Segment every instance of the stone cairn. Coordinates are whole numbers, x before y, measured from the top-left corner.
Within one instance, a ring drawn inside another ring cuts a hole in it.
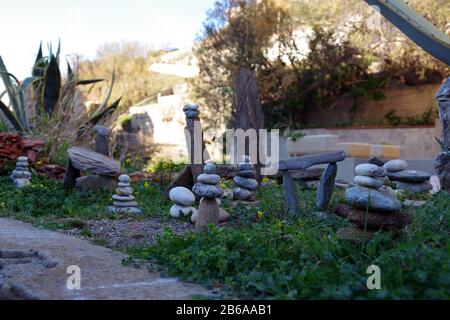
[[[14,169],[11,175],[11,178],[16,186],[19,188],[26,186],[30,184],[31,174],[28,167],[29,166],[28,159],[27,157],[21,156],[22,157],[18,157],[15,170]]]
[[[370,230],[374,231],[381,230],[398,230],[403,228],[410,224],[411,220],[409,216],[401,212],[402,207],[393,189],[386,185],[388,182],[386,179],[387,174],[384,168],[369,163],[358,165],[355,169],[356,175],[354,179],[356,186],[347,189],[345,195],[346,201],[352,206],[350,208],[344,205],[338,205],[335,209],[335,214],[345,218],[361,230]]]
[[[114,201],[112,206],[108,207],[108,213],[117,213],[124,214],[128,213],[137,214],[142,214],[142,212],[138,207],[137,209],[138,204],[134,195],[133,194],[133,189],[131,186],[131,180],[128,175],[122,174],[124,175],[119,176],[119,180],[118,187],[116,190],[116,194],[112,196],[113,201]]]
[[[387,172],[387,176],[390,180],[394,182],[395,189],[407,190],[414,193],[421,193],[428,192],[433,189],[432,185],[430,182],[431,175],[423,171],[411,170],[406,169],[408,165],[405,160],[392,160],[383,165],[383,167]]]
[[[256,178],[256,173],[255,168],[251,161],[250,157],[244,155],[243,162],[238,164],[238,170],[237,174],[233,179],[236,185],[236,186],[233,190],[233,200],[255,201],[255,192],[259,186],[258,181],[254,178]]]
[[[171,189],[169,193],[169,198],[174,204],[170,209],[170,215],[174,218],[178,219],[184,216],[185,217],[196,214],[197,210],[192,206],[195,202],[195,195],[188,189],[184,187],[176,187]]]
[[[220,199],[223,195],[223,189],[218,185],[220,181],[220,176],[216,174],[216,165],[211,161],[207,161],[204,166],[204,173],[199,175],[197,179],[198,182],[194,185],[192,190],[197,197],[201,198],[198,211],[194,218],[196,229],[203,229],[209,224],[218,224],[220,221],[220,212],[219,207]]]

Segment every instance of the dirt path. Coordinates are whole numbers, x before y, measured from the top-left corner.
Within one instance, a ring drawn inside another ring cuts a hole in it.
[[[73,299],[189,299],[195,296],[208,296],[212,293],[200,286],[182,282],[173,278],[163,278],[157,273],[150,273],[144,268],[137,268],[123,266],[121,262],[126,255],[69,235],[36,228],[30,225],[16,220],[0,218],[0,298]],[[67,272],[69,266],[79,266],[81,275],[81,289],[71,290],[67,288],[67,280],[72,275]]]

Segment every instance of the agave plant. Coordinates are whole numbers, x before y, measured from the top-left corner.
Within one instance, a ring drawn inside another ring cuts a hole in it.
[[[63,81],[59,65],[60,44],[56,53],[54,55],[50,44],[48,57],[43,55],[41,43],[32,71],[32,75],[21,82],[15,76],[9,73],[0,55],[0,75],[6,89],[4,93],[0,93],[0,108],[15,130],[24,134],[36,134],[36,129],[52,120],[57,120],[59,116],[69,113],[73,103],[72,99],[77,86],[90,85],[106,80],[102,79],[79,80],[69,63],[68,64],[67,78]],[[82,135],[90,125],[94,125],[116,110],[120,102],[120,98],[110,105],[108,104],[114,84],[115,76],[113,71],[113,73],[108,95],[100,106],[91,113],[86,115],[84,121],[80,126],[78,130],[78,135]],[[26,104],[25,97],[27,90],[32,90],[33,94],[32,105],[30,106]],[[6,106],[1,100],[5,94],[9,97],[10,105]]]

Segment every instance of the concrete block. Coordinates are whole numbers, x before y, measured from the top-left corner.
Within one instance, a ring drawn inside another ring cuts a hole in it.
[[[369,158],[371,155],[372,146],[371,144],[361,143],[338,143],[338,149],[341,150],[345,151],[347,153],[347,157],[354,157]]]
[[[371,156],[372,157],[376,157],[382,159],[388,160],[395,159],[400,159],[401,157],[401,148],[400,146],[388,145],[372,145]]]
[[[305,136],[294,141],[292,139],[288,139],[288,151],[290,155],[294,157],[299,156],[329,152],[338,151],[338,141],[339,137],[336,135],[312,135],[310,136]]]

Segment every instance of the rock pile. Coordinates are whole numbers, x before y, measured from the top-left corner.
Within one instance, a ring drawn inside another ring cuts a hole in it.
[[[28,166],[29,166],[28,159],[27,157],[21,156],[22,157],[18,157],[15,170],[14,169],[11,175],[11,178],[16,186],[16,187],[20,188],[26,186],[30,184],[31,174],[29,171]]]
[[[401,212],[402,205],[397,198],[395,192],[390,187],[385,185],[386,181],[385,179],[387,174],[385,169],[376,165],[367,163],[359,165],[355,168],[356,175],[354,181],[357,186],[353,187],[347,189],[345,194],[346,200],[351,206],[351,208],[344,205],[337,206],[334,212],[337,215],[347,219],[351,223],[355,224],[357,228],[365,230],[398,230],[403,228],[411,223],[411,218],[407,215]]]
[[[393,160],[386,163],[383,167],[387,171],[387,175],[391,181],[393,181],[396,189],[400,189],[407,190],[414,193],[422,193],[427,192],[433,189],[432,185],[430,182],[431,175],[427,173],[422,171],[412,170],[407,170],[408,165],[406,161],[402,160]]]
[[[220,220],[219,201],[223,194],[223,189],[218,186],[221,177],[216,174],[216,166],[213,162],[209,161],[204,166],[204,173],[199,175],[197,179],[198,182],[194,185],[192,190],[197,197],[201,198],[197,214],[194,219],[196,228],[201,229],[205,227],[209,224],[218,224]]]
[[[187,105],[183,107],[183,112],[184,112],[186,117],[192,119],[197,119],[200,113],[198,104],[187,104]]]
[[[256,173],[255,168],[251,161],[250,157],[244,155],[243,162],[238,164],[238,170],[237,174],[233,179],[236,185],[233,191],[233,200],[255,201],[255,192],[259,186],[258,181],[254,178],[256,178]]]
[[[171,189],[169,193],[169,198],[174,204],[170,209],[170,214],[172,217],[177,219],[183,217],[188,217],[189,215],[193,215],[197,213],[197,210],[192,206],[195,202],[195,195],[188,189],[184,187],[176,187]]]
[[[135,214],[142,214],[142,211],[138,208],[138,204],[134,195],[133,194],[134,190],[131,186],[131,180],[128,175],[122,174],[124,175],[119,176],[119,180],[118,187],[116,190],[116,194],[112,196],[113,201],[113,206],[108,207],[108,213],[117,213],[124,214],[128,213]]]

